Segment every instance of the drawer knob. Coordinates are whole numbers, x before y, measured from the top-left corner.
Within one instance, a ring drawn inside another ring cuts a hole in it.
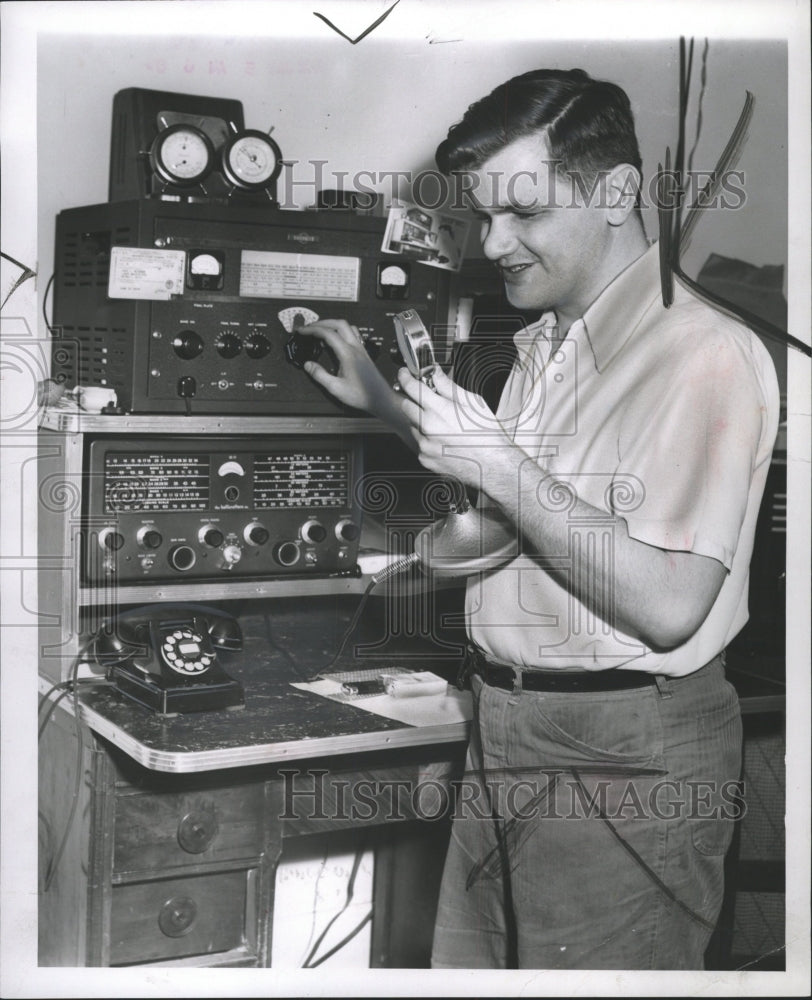
[[[192,929],[197,913],[197,905],[192,898],[186,896],[172,897],[164,903],[159,913],[158,922],[161,931],[168,937],[181,937]]]
[[[210,845],[218,833],[218,825],[214,811],[195,810],[186,814],[179,823],[177,837],[180,845],[187,853],[198,854],[204,852]]]

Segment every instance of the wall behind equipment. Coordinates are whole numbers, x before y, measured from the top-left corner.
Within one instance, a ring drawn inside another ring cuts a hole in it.
[[[636,116],[646,178],[652,178],[669,144],[674,154],[677,136],[678,40],[452,41],[431,45],[431,39],[369,37],[354,47],[325,27],[325,38],[309,38],[48,34],[39,35],[37,79],[38,197],[38,246],[40,275],[47,276],[52,268],[54,217],[63,208],[107,201],[112,100],[117,90],[133,87],[233,98],[243,102],[246,126],[273,131],[286,159],[294,162],[280,180],[280,192],[301,209],[313,203],[319,169],[326,187],[355,187],[351,179],[357,171],[370,171],[360,182],[388,195],[410,196],[409,184],[381,174],[432,168],[434,148],[470,103],[510,76],[536,67],[582,68],[595,77],[611,79],[628,90]],[[685,268],[695,275],[711,251],[759,265],[787,263],[787,60],[785,42],[710,38],[701,116],[702,128],[692,163],[696,171],[711,171],[734,126],[748,89],[756,96],[755,112],[733,184],[740,192],[729,199],[737,207],[712,211],[697,227]],[[695,143],[703,38],[696,39],[691,106],[688,117],[688,149]],[[657,216],[651,207],[644,212],[649,237],[657,236]],[[475,232],[468,247],[476,253]]]

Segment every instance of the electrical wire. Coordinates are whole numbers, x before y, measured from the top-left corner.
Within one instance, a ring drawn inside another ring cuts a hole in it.
[[[82,762],[84,746],[84,733],[85,727],[80,717],[78,698],[78,671],[81,655],[76,656],[73,668],[72,686],[74,717],[76,728],[77,752],[75,766],[75,779],[72,800],[65,826],[57,851],[49,863],[44,880],[43,893],[47,893],[51,886],[64,852],[75,818],[80,793],[83,774]]]
[[[47,282],[43,296],[42,303],[42,314],[45,326],[49,333],[53,334],[54,330],[47,316],[46,303],[49,292],[53,284],[55,275],[52,273]]]
[[[371,918],[371,912],[363,922],[357,927],[341,942],[312,965],[314,957],[325,938],[335,923],[348,908],[353,898],[355,882],[365,847],[363,843],[357,850],[355,855],[352,869],[348,881],[346,895],[344,903],[340,910],[329,921],[313,945],[303,964],[302,968],[312,968],[319,964],[345,944],[361,930],[367,920]]]
[[[38,715],[46,703],[50,701],[48,708],[40,723],[38,731],[38,742],[42,736],[49,720],[62,699],[69,695],[73,697],[73,712],[77,733],[77,750],[74,789],[68,816],[57,851],[49,862],[44,879],[43,892],[48,892],[55,876],[69,837],[75,818],[81,786],[82,772],[82,756],[84,745],[83,735],[86,727],[81,718],[78,697],[80,687],[84,684],[100,685],[109,683],[92,677],[81,681],[78,677],[79,667],[85,655],[99,637],[97,632],[81,645],[71,665],[69,679],[52,685],[40,699],[38,706]],[[59,696],[51,701],[52,694],[61,689]]]
[[[317,912],[318,892],[319,883],[326,869],[329,856],[329,844],[325,849],[323,858],[315,880],[314,889],[313,911],[309,936],[304,950],[306,955],[310,954],[311,943],[315,932]]]
[[[377,585],[410,568],[420,560],[416,552],[398,559],[372,576],[362,595],[359,603],[342,637],[337,651],[328,663],[319,668],[317,673],[309,678],[312,681],[319,679],[323,673],[333,667],[341,657],[348,642],[355,630],[366,606],[368,600],[373,590]]]
[[[371,908],[359,924],[334,946],[316,960],[304,967],[309,968],[315,968],[321,964],[344,947],[372,920],[375,911]]]

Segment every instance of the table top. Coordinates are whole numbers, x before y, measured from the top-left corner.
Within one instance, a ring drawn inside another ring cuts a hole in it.
[[[446,724],[408,725],[365,710],[352,703],[338,702],[292,687],[292,683],[310,680],[329,663],[331,671],[387,669],[394,666],[434,671],[453,683],[466,639],[462,628],[442,625],[456,598],[452,592],[428,601],[396,601],[391,596],[370,598],[340,658],[331,663],[359,606],[360,596],[343,594],[307,598],[293,597],[265,602],[257,613],[257,602],[220,604],[239,619],[244,635],[242,651],[220,657],[225,671],[244,686],[244,708],[161,716],[129,700],[110,684],[81,685],[79,699],[82,715],[89,727],[147,769],[172,773],[194,772],[465,741],[469,723],[454,721]],[[740,656],[731,655],[727,675],[739,692],[745,714],[783,710],[784,679],[759,670]],[[61,702],[70,711],[71,698]]]
[[[442,725],[408,725],[364,710],[353,704],[334,701],[290,686],[292,682],[309,680],[333,659],[360,599],[356,596],[336,595],[329,597],[281,600],[268,604],[267,614],[238,614],[244,635],[242,651],[220,657],[224,670],[244,687],[245,708],[161,716],[129,700],[108,683],[81,685],[79,699],[83,719],[94,732],[118,747],[138,763],[152,770],[180,773],[274,763],[350,753],[466,741],[469,724],[457,721]],[[340,659],[330,666],[331,671],[384,669],[396,666],[436,672],[452,681],[462,652],[461,644],[427,626],[428,634],[409,634],[394,627],[383,600],[371,598]]]

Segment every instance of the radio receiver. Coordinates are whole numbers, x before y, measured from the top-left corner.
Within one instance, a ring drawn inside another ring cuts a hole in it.
[[[83,551],[83,578],[87,583],[192,582],[261,578],[351,575],[356,572],[361,519],[355,495],[361,468],[361,447],[359,438],[269,437],[207,437],[178,435],[169,442],[164,438],[101,437],[90,442]]]

